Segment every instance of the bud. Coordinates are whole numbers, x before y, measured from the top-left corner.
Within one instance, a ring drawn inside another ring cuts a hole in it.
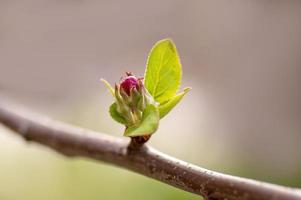
[[[122,80],[120,84],[121,89],[124,90],[127,95],[130,96],[130,93],[132,89],[138,89],[139,85],[138,80],[138,78],[137,78],[130,73],[126,73],[127,76],[124,78]]]
[[[143,110],[145,109],[148,97],[148,94],[145,89],[141,78],[139,78],[135,77],[132,73],[126,73],[126,76],[122,78],[122,79],[119,84],[115,84],[115,95],[117,107],[117,111],[120,115],[124,117],[126,122],[126,126],[129,127],[137,124],[141,122]]]
[[[149,139],[151,134],[157,130],[159,122],[159,115],[158,104],[150,94],[144,86],[143,82],[143,78],[138,78],[131,73],[126,73],[126,75],[121,79],[119,83],[116,83],[114,89],[105,79],[101,79],[109,90],[113,97],[114,97],[115,101],[110,107],[109,111],[113,119],[120,123],[124,124],[126,127],[124,135],[132,138],[132,147],[143,144]]]

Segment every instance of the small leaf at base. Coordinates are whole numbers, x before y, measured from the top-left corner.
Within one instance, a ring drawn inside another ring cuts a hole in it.
[[[124,118],[117,112],[117,105],[118,104],[114,103],[110,106],[109,110],[111,117],[116,121],[122,124],[126,124],[126,122]]]
[[[158,127],[159,121],[159,115],[158,108],[154,105],[149,103],[143,112],[142,121],[136,126],[130,127],[125,130],[124,136],[134,137],[135,136],[141,136],[150,135],[156,131]]]

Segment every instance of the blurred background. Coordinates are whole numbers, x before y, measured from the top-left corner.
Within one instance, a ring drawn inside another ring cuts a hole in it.
[[[301,92],[300,88],[301,82],[301,5],[301,1],[237,0],[224,1],[210,0],[200,0],[184,1],[176,0],[154,1],[40,0],[0,0],[0,94],[35,111],[78,126],[122,137],[123,127],[112,120],[107,111],[113,99],[99,80],[102,76],[111,83],[118,82],[125,71],[130,71],[139,76],[143,76],[147,55],[154,42],[167,37],[172,38],[177,45],[183,66],[183,87],[190,86],[194,88],[173,111],[170,115],[162,120],[158,132],[152,137],[150,144],[161,151],[191,163],[220,172],[301,188]],[[56,200],[105,199],[109,200],[122,199],[199,199],[197,195],[190,194],[126,170],[84,159],[70,160],[36,144],[27,144],[4,127],[0,125],[0,200]]]

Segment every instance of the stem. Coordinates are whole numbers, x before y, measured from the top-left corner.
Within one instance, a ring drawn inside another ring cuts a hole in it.
[[[29,112],[25,112],[20,108],[4,102],[0,98],[0,122],[7,126],[28,141],[36,142],[53,149],[59,153],[72,157],[84,157],[102,161],[122,167],[176,187],[180,189],[200,195],[209,200],[301,200],[301,190],[271,184],[224,174],[201,168],[171,157],[157,151],[147,145],[143,145],[139,148],[128,148],[129,140],[115,137],[78,128],[49,119]]]
[[[144,136],[139,136],[131,137],[131,141],[129,145],[129,148],[132,149],[136,149],[140,148],[150,139],[151,135],[146,135]]]

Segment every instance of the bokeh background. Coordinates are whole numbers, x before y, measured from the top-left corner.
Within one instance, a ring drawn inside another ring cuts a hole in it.
[[[183,65],[183,86],[190,86],[194,88],[161,124],[157,133],[152,137],[150,144],[161,151],[197,165],[221,172],[301,188],[301,92],[300,88],[301,84],[301,5],[300,1],[239,0],[221,1],[213,0],[117,1],[101,0],[0,0],[0,94],[35,111],[75,125],[117,136],[122,136],[123,127],[112,120],[106,110],[113,100],[99,80],[102,77],[113,83],[119,80],[125,71],[131,71],[137,75],[143,76],[147,55],[151,47],[156,41],[168,37],[172,38],[177,45]],[[36,144],[28,144],[12,134],[4,127],[0,125],[0,200],[73,200],[88,199],[92,200],[139,199],[199,199],[197,195],[190,194],[126,170],[85,159],[70,160]]]

